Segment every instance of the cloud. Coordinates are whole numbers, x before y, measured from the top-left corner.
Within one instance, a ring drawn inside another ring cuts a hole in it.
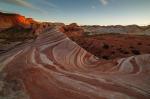
[[[95,6],[91,6],[92,9],[95,9],[97,7]]]
[[[56,5],[52,3],[47,0],[42,0],[44,1],[40,3],[42,3],[49,6],[49,7],[56,8],[58,7]]]
[[[37,0],[35,1],[39,3],[35,3],[39,5],[32,4],[31,2],[30,2],[26,0],[0,0],[0,3],[5,3],[6,4],[13,5],[26,8],[34,11],[40,13],[38,12],[43,13],[49,13],[47,12],[49,11],[45,10],[46,9],[41,6],[38,6],[42,4],[46,7],[56,8],[57,6],[47,0]]]
[[[99,0],[101,4],[105,6],[106,5],[109,3],[108,0]]]
[[[30,9],[34,9],[34,10],[38,8],[36,7],[30,3],[25,0],[0,0],[1,3],[4,3],[16,5],[22,7],[29,8]]]
[[[17,6],[26,8],[34,11],[43,13],[47,13],[49,12],[43,9],[46,9],[39,5],[44,5],[45,7],[56,8],[58,7],[56,5],[52,3],[47,0],[36,0],[36,3],[34,4],[30,2],[27,0],[0,0],[0,3],[3,3],[11,5],[16,5]]]

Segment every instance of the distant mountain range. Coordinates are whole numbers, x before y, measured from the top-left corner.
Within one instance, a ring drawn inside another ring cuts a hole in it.
[[[129,34],[144,35],[150,35],[150,25],[146,26],[131,25],[125,26],[118,25],[114,26],[100,26],[94,25],[96,26],[82,26],[82,28],[84,28],[85,33],[89,35],[101,34],[110,33],[114,33],[125,34]]]

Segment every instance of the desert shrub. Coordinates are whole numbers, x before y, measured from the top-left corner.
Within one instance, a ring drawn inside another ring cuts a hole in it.
[[[133,52],[132,53],[136,55],[137,55],[141,54],[139,50],[135,49],[131,51]]]
[[[118,49],[115,49],[119,51],[123,49],[121,48],[117,48]]]
[[[139,41],[138,45],[142,45],[141,41],[140,43]]]
[[[115,51],[112,51],[111,54],[115,54]]]
[[[6,39],[10,39],[17,40],[20,38],[21,39],[22,38],[23,39],[30,38],[30,36],[31,32],[30,34],[31,29],[27,29],[21,28],[11,27],[13,28],[10,28],[0,32],[0,38]]]
[[[43,28],[46,28],[46,25],[43,25]]]
[[[109,49],[109,45],[105,43],[104,42],[102,48],[105,49]]]
[[[119,50],[120,53],[124,53],[124,50],[122,49]]]
[[[116,50],[123,54],[129,54],[129,52],[124,50],[125,49],[119,48],[116,49]]]
[[[125,51],[124,50],[123,54],[129,54],[129,52]]]
[[[135,47],[131,46],[128,48],[135,49],[133,48]]]
[[[111,45],[112,48],[115,46]]]
[[[105,55],[101,57],[104,58],[102,59],[109,60],[109,56]]]

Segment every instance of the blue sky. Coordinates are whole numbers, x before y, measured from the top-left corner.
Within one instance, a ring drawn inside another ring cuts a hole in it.
[[[0,0],[0,10],[2,11],[19,13],[28,17],[31,17],[37,20],[42,21],[59,22],[70,23],[75,22],[81,25],[127,25],[131,24],[146,25],[150,24],[150,0]]]

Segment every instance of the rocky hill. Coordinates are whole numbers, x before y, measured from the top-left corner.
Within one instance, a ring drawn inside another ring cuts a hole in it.
[[[71,24],[62,26],[60,29],[60,31],[66,34],[66,35],[70,37],[74,37],[77,36],[75,37],[83,36],[84,35],[84,31],[82,27],[81,27],[75,23],[73,23]]]
[[[107,34],[112,33],[127,34],[142,35],[150,35],[150,26],[143,26],[133,25],[123,26],[119,25],[113,26],[100,26],[97,25],[93,26],[83,26],[81,27],[85,29],[84,30],[88,36],[89,35],[101,34],[105,34],[106,33]]]
[[[29,28],[33,25],[31,24],[38,23],[35,21],[31,18],[27,18],[24,16],[17,14],[10,13],[6,13],[0,12],[0,31],[3,30],[13,27],[18,27],[19,26],[25,28]]]
[[[8,13],[4,13],[0,12],[0,54],[5,52],[23,43],[23,42],[27,42],[27,41],[36,39],[40,33],[41,33],[48,30],[56,25],[59,25],[59,23],[55,23],[54,25],[54,23],[44,22],[39,22],[35,21],[31,18],[27,18],[21,15],[17,14]]]

